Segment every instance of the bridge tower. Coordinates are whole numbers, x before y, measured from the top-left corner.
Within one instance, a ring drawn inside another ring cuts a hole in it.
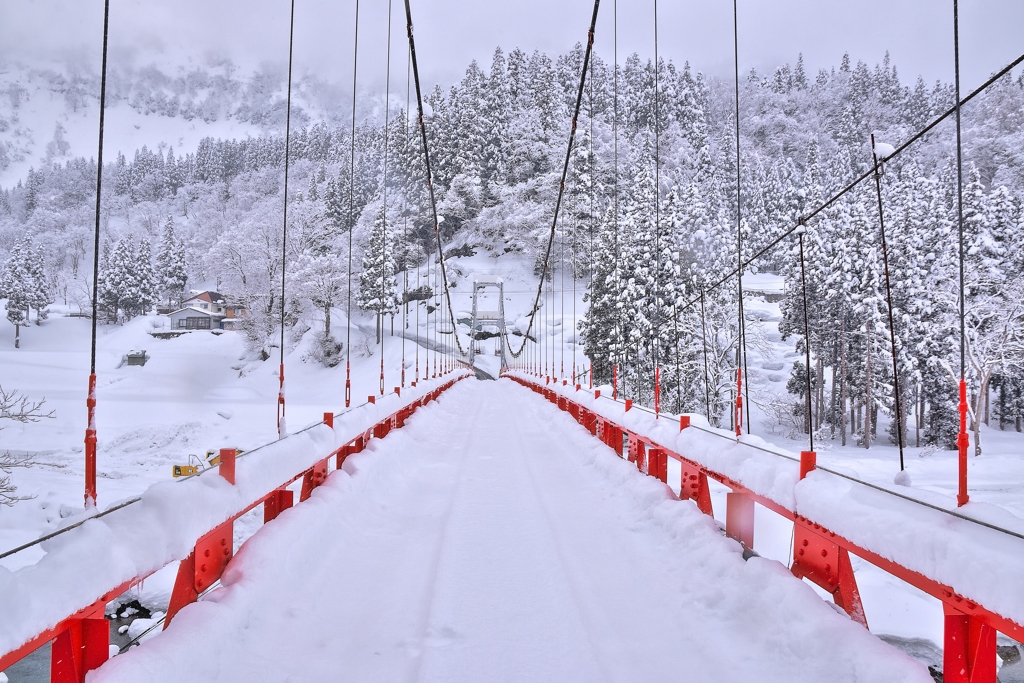
[[[499,278],[487,279],[475,278],[473,287],[472,318],[470,332],[470,340],[469,361],[470,365],[474,364],[478,341],[475,334],[483,331],[483,326],[493,326],[497,328],[502,368],[507,364],[504,339],[505,331],[505,321],[503,287],[503,280]],[[498,310],[481,310],[479,306],[479,293],[483,290],[496,287],[498,291]]]

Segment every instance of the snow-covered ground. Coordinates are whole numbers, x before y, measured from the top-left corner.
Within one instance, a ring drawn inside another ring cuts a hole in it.
[[[693,681],[930,681],[926,668],[834,611],[777,563],[756,558],[744,562],[739,548],[691,504],[678,504],[664,486],[638,473],[570,419],[527,390],[504,381],[460,383],[398,430],[347,461],[344,472],[333,474],[309,502],[288,511],[254,537],[231,566],[221,588],[181,612],[165,633],[99,669],[96,681],[265,680],[342,681],[551,681],[669,681],[683,676]]]

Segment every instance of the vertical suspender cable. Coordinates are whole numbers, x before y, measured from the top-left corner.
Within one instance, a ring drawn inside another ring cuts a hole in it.
[[[387,297],[387,279],[384,275],[387,262],[387,242],[388,234],[387,211],[387,182],[389,142],[389,110],[390,78],[391,36],[391,26],[392,2],[388,0],[388,10],[386,60],[384,143],[382,205],[383,219],[383,238],[381,244],[382,269],[380,298],[381,310],[379,315],[381,351],[379,386],[380,395],[384,396],[385,386],[385,337],[383,327],[383,305]],[[392,334],[393,332],[393,316],[392,318]]]
[[[804,252],[804,236],[806,229],[802,222],[796,231],[799,239],[799,247],[803,309],[805,357],[807,365],[806,380],[806,407],[805,405],[809,439],[809,451],[814,451],[814,431],[811,410],[810,347],[807,297]]]
[[[888,322],[889,326],[894,377],[894,397],[900,461],[900,470],[904,471],[904,443],[903,420],[898,365],[898,361],[889,268],[887,252],[887,243],[883,210],[881,184],[882,169],[876,151],[874,134],[871,134],[871,142],[880,225],[883,262],[887,303]]]
[[[285,339],[285,292],[287,245],[287,222],[290,140],[290,124],[294,25],[295,0],[291,0],[288,72],[286,102],[286,124],[284,170],[283,225],[282,244],[280,314],[281,320],[279,358],[279,384],[277,425],[279,438],[283,438],[287,432],[285,416],[285,388],[284,365]]]
[[[737,0],[733,0],[734,10],[734,58],[735,80],[735,125],[736,181],[736,196],[738,280],[739,343],[738,356],[738,377],[742,367],[742,374],[746,376],[746,421],[747,433],[750,434],[749,395],[750,378],[747,369],[744,307],[742,281],[743,260],[742,243],[741,201],[740,132],[738,42],[738,15]],[[738,390],[737,397],[737,420],[742,419],[742,397]]]
[[[546,273],[550,264],[550,258],[560,211],[564,195],[566,179],[574,145],[577,124],[585,87],[587,73],[592,53],[597,19],[599,10],[600,0],[595,0],[592,17],[588,32],[588,40],[584,56],[573,115],[568,147],[561,172],[559,188],[548,241],[543,262],[542,273]],[[543,293],[544,277],[542,276],[536,293],[534,306],[524,339],[524,346],[534,323],[535,316]],[[406,0],[407,9],[409,0]]]
[[[705,296],[703,287],[700,293],[700,301],[701,323],[703,350],[706,414],[711,425],[716,423],[711,421],[712,416],[711,412],[710,391],[709,375],[708,352],[706,329]]]
[[[460,356],[463,352],[456,330],[454,315],[451,305],[450,296],[439,229],[439,223],[431,169],[429,151],[423,112],[422,96],[414,38],[410,4],[409,0],[405,0],[406,17],[414,84],[417,97],[419,126],[421,135],[427,179],[428,190],[433,218],[435,236],[437,240],[438,260],[441,279],[454,339]]]
[[[564,281],[565,269],[565,228],[563,219],[562,238],[560,248],[560,281],[561,287],[560,302],[561,306],[560,345],[560,366],[559,379],[564,379],[564,373],[565,365],[564,361],[565,341],[565,329],[564,325],[565,305],[564,299],[565,291],[565,285]],[[575,233],[575,216],[574,214],[572,228]],[[574,180],[574,190],[576,184]]]
[[[88,382],[87,407],[87,426],[85,436],[85,475],[84,500],[86,508],[96,507],[97,497],[96,466],[97,446],[97,434],[95,417],[96,399],[96,351],[98,304],[98,287],[102,176],[103,168],[103,145],[109,21],[109,0],[105,0],[104,10],[98,138],[97,171],[94,234],[91,322],[90,376]]]
[[[953,0],[955,91],[956,104],[955,109],[956,131],[958,232],[959,256],[959,312],[960,334],[960,375],[958,408],[960,421],[957,443],[958,451],[958,506],[964,506],[969,500],[967,489],[967,451],[969,443],[967,428],[966,360],[965,303],[965,261],[964,238],[963,200],[961,107],[960,89],[958,1]]]
[[[613,1],[613,119],[612,123],[613,141],[613,210],[615,265],[616,307],[621,299],[620,245],[619,222],[619,177],[618,154],[618,85],[617,40],[617,0]],[[615,334],[616,363],[624,368],[625,354],[623,335],[622,312],[616,318],[615,325],[616,329]],[[614,398],[617,398],[617,382],[613,389]],[[627,385],[624,381],[623,385],[624,391]]]
[[[653,357],[653,363],[655,375],[659,373],[660,329],[661,306],[660,295],[661,261],[660,232],[660,112],[658,32],[658,10],[657,0],[653,2],[654,36],[654,123],[655,143],[654,158],[655,176],[654,199],[655,231],[655,267],[654,290],[654,309],[652,337]],[[653,388],[655,394],[657,394],[657,382],[655,382]]]
[[[356,180],[355,175],[355,149],[357,78],[358,56],[359,0],[355,0],[352,104],[350,152],[349,205],[348,247],[346,325],[346,361],[345,404],[346,408],[351,406],[351,347],[352,281],[353,235],[355,224],[354,189]]]
[[[404,311],[403,329],[401,387],[405,387],[405,348],[409,325],[409,310],[408,279],[409,271],[408,256],[409,252],[408,243],[408,215],[409,211],[408,198],[405,196],[405,213],[403,231],[404,264],[403,269],[404,274],[403,289]],[[411,67],[411,60],[407,55],[407,101],[404,113],[405,119],[405,139],[402,145],[409,145],[409,111],[411,79],[410,75]],[[419,347],[418,335],[419,331],[419,308],[417,303],[416,318],[416,346],[415,350],[416,356],[416,381],[418,381],[418,369]],[[417,277],[417,286],[420,284]]]

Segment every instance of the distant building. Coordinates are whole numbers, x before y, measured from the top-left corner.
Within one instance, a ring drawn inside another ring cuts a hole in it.
[[[182,308],[167,314],[172,330],[210,330],[214,329],[237,330],[240,322],[247,314],[245,307],[235,302],[230,302],[227,297],[217,292],[209,291],[193,291],[192,296],[182,301]]]

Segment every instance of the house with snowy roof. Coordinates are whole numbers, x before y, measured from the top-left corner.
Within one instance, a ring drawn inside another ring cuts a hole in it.
[[[241,319],[247,315],[245,307],[228,299],[225,295],[209,290],[201,291],[193,290],[190,297],[182,301],[181,308],[168,314],[171,328],[177,330],[209,330],[216,329],[233,330],[237,329]]]

